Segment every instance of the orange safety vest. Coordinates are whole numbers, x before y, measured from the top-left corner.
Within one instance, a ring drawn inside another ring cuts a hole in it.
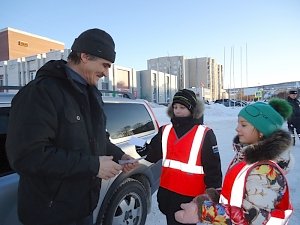
[[[266,164],[273,166],[279,170],[282,174],[286,180],[285,174],[279,166],[273,161],[267,160],[268,161],[258,162],[249,165],[244,161],[238,163],[228,170],[224,179],[223,185],[221,193],[219,202],[228,205],[240,208],[242,208],[242,204],[246,187],[246,181],[248,176],[252,169],[259,165]],[[270,217],[265,225],[283,225],[287,224],[293,210],[290,200],[289,193],[289,189],[287,185],[286,191],[280,201],[270,213]]]
[[[206,186],[204,182],[204,174],[201,157],[201,152],[204,139],[206,133],[209,129],[208,127],[201,125],[196,125],[182,137],[178,139],[172,124],[168,124],[163,128],[162,137],[162,171],[160,183],[160,186],[176,193],[188,196],[196,196],[205,192]]]

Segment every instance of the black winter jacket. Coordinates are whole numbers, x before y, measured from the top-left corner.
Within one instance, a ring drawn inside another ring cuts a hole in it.
[[[299,107],[300,102],[296,99],[291,99],[293,98],[288,97],[287,100],[289,102],[293,109],[293,112],[291,116],[288,120],[288,123],[290,123],[294,125],[295,126],[300,126],[300,105]]]
[[[94,87],[87,87],[90,98],[83,92],[65,72],[65,60],[49,62],[40,68],[35,79],[19,91],[12,101],[6,147],[9,161],[12,167],[20,176],[18,195],[18,211],[20,220],[25,224],[37,225],[64,224],[90,215],[98,202],[101,181],[97,176],[99,168],[99,161],[98,156],[113,155],[115,160],[119,160],[124,153],[116,146],[111,143],[106,134],[106,118],[102,108],[102,100],[101,93]]]
[[[207,188],[221,188],[222,182],[222,176],[220,156],[218,150],[217,145],[217,141],[213,130],[209,130],[206,134],[205,139],[203,143],[201,156],[203,169],[205,174],[204,179],[205,184]],[[161,187],[159,187],[157,196],[158,204],[160,211],[165,214],[173,217],[175,212],[181,209],[179,204],[189,202],[194,198],[190,196],[185,196],[171,191]],[[183,118],[174,117],[173,110],[171,104],[168,108],[167,113],[171,119],[172,124],[174,128],[178,138],[183,136],[196,125],[202,124],[201,116],[202,116],[203,109],[200,108],[205,107],[198,102],[191,117],[181,117]],[[156,162],[162,158],[162,126],[157,133],[152,139],[150,143],[146,145],[146,148],[143,153],[138,153],[142,155],[147,154],[146,160],[152,162]]]

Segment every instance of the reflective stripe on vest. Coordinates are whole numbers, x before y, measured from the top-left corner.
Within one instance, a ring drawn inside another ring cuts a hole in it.
[[[234,181],[231,189],[230,202],[221,194],[220,199],[221,202],[221,198],[224,204],[229,204],[232,206],[241,207],[242,205],[243,198],[244,194],[244,188],[240,188],[245,186],[245,180],[247,173],[248,169],[253,165],[245,165],[238,174]]]
[[[271,213],[271,217],[270,218],[266,224],[267,225],[284,225],[288,224],[289,219],[293,211],[290,209],[286,210],[284,212],[283,218],[279,218],[275,216],[277,215],[273,215],[273,213]]]
[[[232,192],[225,192],[221,193],[219,201],[221,203],[242,208],[242,205],[246,183],[246,179],[253,168],[259,165],[264,164],[272,165],[277,168],[281,172],[285,179],[284,173],[278,165],[272,161],[266,161],[262,163],[255,163],[248,166],[244,161],[237,164],[230,169],[237,169],[241,171],[237,174],[235,178],[229,178],[234,180],[231,187],[229,187],[231,182],[225,178],[223,186],[223,190],[229,188]],[[286,191],[283,196],[281,200],[270,213],[270,217],[266,225],[286,225],[292,213],[292,206],[290,203],[289,190],[288,185]],[[229,196],[225,196],[225,193],[229,194]],[[241,168],[240,165],[245,165]],[[287,180],[286,183],[287,184]]]
[[[174,160],[166,159],[167,153],[167,143],[169,135],[170,132],[172,128],[172,124],[169,124],[165,126],[162,136],[162,147],[163,159],[162,166],[170,168],[177,169],[181,171],[190,173],[195,174],[204,174],[203,167],[201,166],[197,166],[196,164],[197,158],[204,134],[204,133],[207,128],[204,126],[199,125],[196,132],[194,137],[193,142],[190,153],[188,162],[186,163]]]

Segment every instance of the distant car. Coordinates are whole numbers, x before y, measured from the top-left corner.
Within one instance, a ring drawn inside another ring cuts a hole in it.
[[[240,106],[244,106],[247,104],[243,102],[238,100],[226,99],[217,99],[219,100],[215,100],[214,103],[222,104],[227,107]]]
[[[240,100],[236,100],[237,107],[238,106],[239,106],[243,107],[249,104],[248,103],[247,101]]]
[[[227,107],[231,106],[235,106],[235,102],[229,99],[217,99],[219,100],[215,100],[214,103],[222,104]]]
[[[135,169],[128,173],[121,173],[116,177],[107,181],[103,180],[98,204],[93,213],[94,220],[94,224],[112,225],[113,224],[127,224],[144,225],[147,217],[147,213],[150,212],[152,195],[158,189],[161,169],[161,161],[154,164],[145,160],[141,160],[139,166]],[[141,157],[136,152],[135,146],[129,142],[132,136],[142,138],[148,141],[158,132],[158,125],[150,107],[145,100],[133,100],[128,98],[110,97],[103,97],[104,104],[104,108],[107,118],[107,129],[110,134],[111,141],[121,148],[125,152],[135,158]],[[5,144],[11,99],[14,96],[10,94],[1,94],[0,97],[0,191],[0,225],[22,225],[18,220],[17,211],[17,192],[19,176],[10,168],[6,155]]]

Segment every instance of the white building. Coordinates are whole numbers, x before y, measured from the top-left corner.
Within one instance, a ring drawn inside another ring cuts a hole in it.
[[[34,79],[39,68],[43,66],[46,63],[51,60],[57,60],[62,59],[66,61],[71,49],[64,49],[66,50],[52,51],[47,53],[39,54],[32,56],[24,57],[13,60],[3,61],[0,62],[0,86],[24,86],[32,80]],[[128,68],[120,66],[113,64],[109,71],[109,76],[103,78],[99,80],[98,87],[100,89],[115,91],[125,91],[133,93],[137,97],[139,97],[137,92],[138,88],[136,72],[133,68]]]
[[[177,76],[155,70],[146,70],[142,71],[138,71],[137,74],[138,79],[139,77],[140,88],[139,92],[141,97],[142,98],[152,102],[159,103],[169,103],[172,99],[177,90]]]
[[[155,70],[167,73],[177,75],[177,89],[190,88],[205,88],[205,94],[201,95],[207,100],[215,100],[221,98],[223,91],[223,66],[219,64],[212,58],[207,57],[197,58],[188,59],[183,56],[170,56],[166,57],[161,57],[147,60],[148,70]],[[207,90],[209,90],[211,94],[207,94]]]
[[[110,68],[108,77],[104,77],[99,80],[98,87],[100,90],[119,91],[132,93],[136,97],[159,103],[167,103],[172,100],[173,95],[180,89],[185,88],[196,88],[198,97],[207,100],[212,100],[219,99],[222,94],[223,76],[222,66],[217,64],[214,59],[205,57],[205,58],[186,59],[182,56],[175,56],[171,57],[165,57],[148,60],[148,70],[138,71],[134,69],[121,66],[114,64]],[[37,70],[50,60],[57,60],[62,59],[66,61],[71,49],[65,49],[63,50],[53,51],[41,54],[0,62],[0,86],[24,86],[36,77]]]

